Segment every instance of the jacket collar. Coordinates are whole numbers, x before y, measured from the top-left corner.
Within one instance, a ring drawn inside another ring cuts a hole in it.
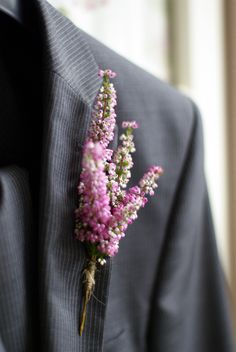
[[[43,64],[46,69],[59,75],[68,83],[77,95],[86,103],[91,107],[101,83],[101,78],[98,77],[98,67],[90,49],[83,35],[82,31],[78,28],[67,18],[61,14],[45,0],[35,0],[37,15],[36,17],[39,22],[43,54]]]

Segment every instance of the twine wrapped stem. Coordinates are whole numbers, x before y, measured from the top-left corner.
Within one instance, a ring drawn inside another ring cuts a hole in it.
[[[87,303],[88,303],[94,290],[95,284],[95,275],[97,268],[96,264],[97,264],[96,260],[96,256],[92,256],[88,263],[87,267],[84,269],[83,273],[84,277],[83,286],[83,305],[81,318],[79,332],[80,336],[82,335],[85,323]]]

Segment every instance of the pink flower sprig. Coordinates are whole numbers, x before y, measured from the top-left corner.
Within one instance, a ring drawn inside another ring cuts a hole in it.
[[[75,232],[75,238],[85,243],[88,250],[90,259],[88,265],[84,271],[85,278],[84,283],[84,303],[80,328],[80,336],[84,327],[86,311],[86,306],[94,289],[97,263],[105,264],[108,257],[113,257],[118,253],[120,240],[125,237],[128,226],[138,217],[137,213],[141,207],[144,207],[148,200],[147,195],[154,195],[154,191],[158,187],[157,180],[163,172],[162,168],[158,166],[153,166],[146,172],[137,185],[126,190],[129,181],[131,177],[131,170],[133,166],[132,154],[135,150],[133,131],[139,127],[136,121],[125,121],[121,124],[124,131],[119,138],[121,142],[116,151],[109,149],[109,143],[113,140],[116,121],[115,107],[117,103],[116,91],[110,80],[117,74],[108,69],[99,71],[98,75],[104,80],[96,98],[88,135],[83,148],[82,168],[78,190],[79,202],[75,214],[76,221]]]

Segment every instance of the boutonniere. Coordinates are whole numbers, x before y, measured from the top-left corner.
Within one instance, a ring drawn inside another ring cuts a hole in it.
[[[99,265],[105,265],[107,258],[115,256],[119,248],[119,242],[125,235],[127,228],[137,217],[137,211],[147,203],[147,194],[152,195],[157,187],[157,180],[164,170],[158,166],[153,166],[146,172],[137,185],[126,190],[126,187],[131,176],[131,169],[133,165],[132,154],[136,151],[133,139],[133,132],[139,125],[134,121],[125,121],[121,124],[124,131],[120,137],[120,144],[115,152],[107,147],[113,139],[116,120],[115,108],[117,101],[116,91],[110,80],[117,75],[109,69],[99,71],[99,76],[103,78],[103,83],[97,95],[87,138],[83,147],[82,168],[78,189],[78,207],[75,211],[76,224],[75,231],[75,238],[83,242],[88,250],[88,263],[83,273],[84,277],[83,284],[83,306],[79,332],[82,336],[86,314],[86,307],[93,293],[95,285],[95,273]]]

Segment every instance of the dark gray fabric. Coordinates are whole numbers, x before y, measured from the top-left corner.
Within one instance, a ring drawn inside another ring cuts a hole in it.
[[[37,165],[40,174],[38,182],[30,182],[28,166],[11,163],[0,168],[1,197],[0,208],[0,352],[29,352],[33,351],[54,352],[200,352],[234,352],[227,294],[218,258],[203,168],[203,148],[201,118],[195,104],[172,88],[119,56],[77,28],[44,0],[36,0],[31,23],[32,33],[39,32],[42,56],[42,112],[39,124],[42,128],[42,153]],[[136,148],[132,184],[136,183],[149,165],[156,164],[163,166],[165,173],[160,179],[158,193],[140,213],[138,220],[129,228],[126,238],[121,241],[119,254],[98,271],[96,278],[96,290],[89,304],[84,336],[78,336],[78,324],[82,300],[81,274],[86,261],[86,254],[83,244],[73,239],[74,215],[77,200],[76,189],[81,169],[81,151],[89,124],[93,102],[101,83],[97,75],[98,67],[110,68],[119,74],[114,81],[118,95],[118,131],[122,120],[136,119],[141,127],[135,132]],[[39,202],[39,211],[32,211],[32,204]]]

